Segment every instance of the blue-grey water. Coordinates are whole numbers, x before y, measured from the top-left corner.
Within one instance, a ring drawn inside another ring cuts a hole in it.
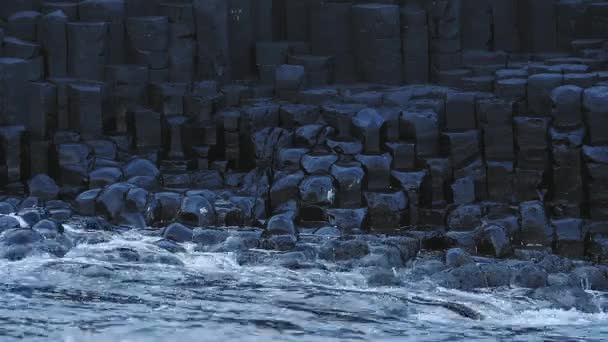
[[[397,287],[367,287],[364,274],[359,271],[344,271],[314,268],[299,270],[291,270],[274,265],[240,266],[234,253],[213,253],[197,252],[193,245],[187,245],[187,252],[172,254],[151,244],[156,239],[132,231],[119,234],[113,234],[102,243],[77,245],[62,259],[39,254],[19,261],[0,261],[0,341],[109,341],[113,342],[152,341],[403,341],[603,341],[608,340],[608,313],[589,314],[580,312],[551,309],[549,303],[531,300],[514,289],[467,292],[443,289],[426,280],[413,280],[407,269],[395,270],[405,285]],[[471,320],[443,308],[408,303],[406,299],[415,296],[461,303],[477,311],[483,316],[480,320]],[[133,261],[115,253],[125,248],[137,251],[141,258]],[[601,293],[597,295],[598,301],[603,300]]]

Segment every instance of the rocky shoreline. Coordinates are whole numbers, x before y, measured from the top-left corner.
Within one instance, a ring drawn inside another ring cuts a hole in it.
[[[134,230],[156,238],[154,254],[119,247],[107,256],[119,262],[145,262],[180,265],[172,254],[189,250],[235,253],[240,265],[274,265],[288,269],[362,269],[370,286],[400,286],[400,271],[417,280],[429,279],[442,287],[465,290],[511,286],[528,290],[527,295],[554,303],[557,307],[592,312],[602,311],[588,290],[608,292],[608,38],[605,33],[608,2],[517,1],[494,2],[483,10],[472,1],[388,1],[370,3],[321,1],[161,1],[88,0],[79,2],[17,1],[1,9],[0,90],[0,258],[17,261],[42,252],[61,259],[80,244],[107,243],[109,235]],[[476,27],[475,15],[489,25]]]

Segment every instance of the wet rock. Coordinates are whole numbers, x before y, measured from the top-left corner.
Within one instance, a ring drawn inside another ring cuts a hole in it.
[[[458,207],[454,210],[450,212],[447,218],[447,224],[450,230],[456,230],[461,231],[472,230],[478,227],[481,223],[481,209],[479,205],[463,205]]]
[[[18,216],[30,227],[48,216],[46,210],[41,208],[26,208],[28,209],[23,209],[18,212]]]
[[[175,241],[166,239],[162,239],[155,242],[154,241],[154,245],[158,247],[168,251],[172,253],[185,253],[186,249],[176,243]]]
[[[595,313],[599,312],[598,305],[594,303],[594,299],[592,295],[579,288],[567,286],[550,286],[537,289],[530,295],[534,299],[547,301],[553,304],[557,309],[568,310],[574,309],[586,313]]]
[[[606,274],[605,270],[598,267],[592,266],[582,266],[574,269],[571,274],[571,282],[575,285],[577,285],[586,290],[591,290],[604,291],[608,290],[608,277]]]
[[[328,176],[310,176],[303,179],[299,185],[299,192],[302,205],[332,205],[334,201],[336,192],[333,185],[333,179]]]
[[[27,228],[17,228],[5,231],[0,238],[0,241],[9,246],[14,245],[22,245],[31,244],[42,240],[43,236],[35,230]]]
[[[59,194],[59,187],[52,178],[44,174],[40,174],[33,177],[28,183],[28,187],[30,196],[38,197],[44,200],[52,200],[57,198]]]
[[[482,228],[480,244],[479,249],[487,251],[496,257],[499,258],[507,256],[511,251],[510,241],[505,231],[501,225],[495,224],[491,224]]]
[[[265,249],[281,251],[288,251],[293,250],[296,246],[297,240],[295,236],[291,235],[274,235],[262,241],[261,242],[261,247]]]
[[[52,239],[56,238],[63,233],[63,226],[54,221],[45,219],[40,221],[33,225],[32,229],[40,234],[43,238],[48,239]]]
[[[304,176],[303,172],[297,172],[286,176],[274,182],[270,190],[270,197],[271,207],[275,208],[284,203],[290,200],[298,197],[299,193],[299,185]]]
[[[299,170],[301,166],[301,160],[303,156],[309,152],[309,150],[305,148],[282,148],[278,153],[278,155],[275,161],[275,168],[282,170]]]
[[[571,127],[580,124],[582,120],[582,99],[583,89],[577,86],[569,85],[565,85],[553,89],[551,96],[553,104],[553,109],[552,113],[554,125],[558,127]]]
[[[583,228],[584,223],[582,219],[566,218],[567,219],[553,220],[551,222],[555,232],[555,237],[554,252],[560,255],[568,257],[583,257],[585,250]]]
[[[332,166],[339,158],[334,154],[325,154],[319,155],[311,154],[307,154],[302,157],[301,162],[302,167],[307,174],[328,174]]]
[[[359,111],[352,119],[352,123],[354,127],[354,135],[362,141],[364,145],[364,153],[380,153],[381,134],[381,130],[384,125],[384,118],[380,115],[376,109],[370,108],[366,108]]]
[[[373,269],[369,270],[366,270],[365,275],[366,273],[366,279],[368,286],[372,287],[391,286],[398,286],[402,283],[395,275],[394,271],[390,270],[382,269]]]
[[[325,243],[319,250],[319,257],[324,260],[333,261],[347,261],[360,258],[370,253],[368,244],[364,241],[358,240],[332,240]]]
[[[553,232],[547,221],[543,203],[539,201],[520,202],[521,229],[522,231],[522,239],[525,244],[535,244],[539,245],[550,246],[553,241]]]
[[[15,217],[11,216],[0,216],[0,233],[7,230],[20,227],[20,222]]]
[[[5,215],[7,215],[15,212],[16,210],[16,209],[12,204],[5,202],[0,202],[0,214]]]
[[[467,252],[460,248],[452,248],[447,250],[445,256],[445,261],[447,266],[453,268],[462,266],[468,264],[473,263],[473,259],[471,257]]]
[[[211,251],[218,252],[226,252],[243,251],[259,247],[260,245],[261,231],[247,231],[243,232],[239,232],[238,234],[232,235],[222,244],[216,248]]]
[[[439,122],[437,113],[430,111],[425,111],[417,112],[409,111],[403,113],[401,120],[403,131],[402,138],[415,140],[417,149],[417,155],[420,157],[431,157],[438,156],[439,152]]]
[[[75,200],[75,209],[78,214],[85,216],[92,216],[96,214],[95,204],[98,197],[101,193],[103,189],[93,189],[80,193]]]
[[[44,205],[42,200],[38,197],[29,196],[22,201],[21,202],[18,207],[19,210],[30,209],[43,207]]]
[[[139,188],[131,188],[125,197],[127,207],[128,209],[139,212],[143,212],[147,209],[147,205],[149,200],[149,193],[145,189]]]
[[[483,288],[489,286],[484,275],[476,264],[471,263],[435,274],[432,278],[440,285],[449,288],[465,290],[470,290],[478,288]]]
[[[322,227],[314,231],[315,235],[331,237],[338,237],[342,236],[342,231],[339,229],[335,227]]]
[[[134,159],[129,162],[123,167],[123,172],[126,179],[130,179],[136,176],[148,176],[156,178],[160,175],[160,172],[156,166],[150,161],[146,159]]]
[[[219,244],[225,241],[230,235],[228,232],[219,230],[213,230],[201,228],[195,228],[193,232],[193,242],[204,246],[215,245]]]
[[[380,155],[366,155],[360,154],[355,157],[357,161],[359,161],[365,170],[367,182],[366,187],[368,191],[383,191],[390,187],[390,171],[392,160],[391,155],[387,153]]]
[[[91,189],[96,188],[103,188],[117,182],[121,179],[122,175],[122,171],[120,169],[112,167],[103,167],[92,171],[89,175],[89,186]]]
[[[165,228],[162,233],[163,238],[177,242],[189,242],[193,240],[193,233],[192,229],[179,223],[173,223]]]
[[[362,184],[365,174],[360,165],[356,163],[350,164],[335,164],[331,166],[331,174],[336,181],[337,185],[337,206],[341,208],[356,208],[361,207],[362,189]]]
[[[488,287],[496,287],[509,286],[512,274],[511,268],[506,265],[504,265],[497,263],[492,263],[488,264],[481,264],[480,268],[486,279]]]
[[[159,182],[157,178],[150,176],[135,176],[135,177],[128,178],[127,183],[131,184],[137,187],[145,189],[149,191],[153,191],[157,190],[159,186]]]
[[[181,198],[180,194],[171,192],[163,192],[154,194],[155,199],[159,204],[158,213],[155,214],[154,221],[160,221],[165,222],[173,220],[178,214],[181,203]]]
[[[127,183],[117,183],[109,186],[102,191],[96,199],[96,207],[99,211],[105,215],[111,220],[118,218],[121,212],[125,206],[125,202],[126,196],[128,192],[133,186]]]
[[[527,288],[538,288],[545,287],[548,282],[548,276],[546,271],[540,267],[529,263],[526,263],[514,269],[511,280],[511,284],[515,286]]]
[[[333,208],[327,210],[327,216],[331,224],[337,227],[342,231],[346,232],[350,232],[354,230],[365,229],[365,225],[364,225],[367,214],[367,208],[353,209],[341,209]]]
[[[606,263],[608,260],[608,238],[604,238],[599,236],[595,236],[591,239],[588,251],[588,253],[591,257],[593,261],[597,262]]]
[[[296,236],[297,232],[295,225],[294,226],[295,213],[291,212],[287,212],[282,214],[276,215],[270,218],[268,222],[266,227],[265,234],[270,236],[279,235],[291,235]]]
[[[403,236],[398,237],[390,237],[385,240],[384,239],[384,243],[397,247],[401,255],[402,263],[404,264],[413,259],[417,256],[420,250],[420,242],[416,239]]]
[[[177,220],[182,223],[193,226],[201,226],[205,227],[215,224],[216,216],[215,210],[211,203],[203,196],[187,196],[182,200],[177,217]]]
[[[549,273],[563,273],[570,272],[573,267],[573,263],[570,259],[562,258],[556,255],[550,254],[546,254],[537,264],[544,269]]]
[[[408,201],[403,191],[399,191],[397,192],[389,193],[367,192],[364,194],[368,209],[369,228],[374,231],[394,231],[400,228],[405,212],[408,207]]]
[[[302,127],[307,125],[311,125],[316,122],[320,115],[319,106],[300,104],[287,104],[281,106],[280,111],[280,119],[281,127],[290,128]]]
[[[312,147],[318,143],[319,136],[324,128],[324,126],[320,124],[311,124],[307,125],[301,126],[295,130],[294,137],[294,142],[297,146]]]
[[[374,267],[388,269],[402,267],[404,263],[402,257],[400,249],[396,246],[387,244],[379,245],[372,244],[370,247],[370,253],[359,260],[355,262],[355,266],[362,267]]]

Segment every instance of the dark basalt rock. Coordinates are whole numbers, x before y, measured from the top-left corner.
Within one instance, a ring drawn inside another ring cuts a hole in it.
[[[204,196],[188,196],[183,198],[177,217],[177,220],[182,223],[193,226],[201,226],[205,227],[215,224],[216,214],[214,207]]]
[[[32,227],[32,229],[42,235],[46,239],[57,238],[61,233],[62,235],[64,230],[63,226],[54,221],[49,220],[45,219],[38,222]]]
[[[34,177],[29,181],[28,186],[30,196],[38,197],[44,200],[52,200],[57,198],[60,190],[59,187],[52,178],[47,175],[41,174]]]
[[[540,288],[546,286],[548,281],[548,276],[546,271],[542,268],[538,266],[528,263],[526,263],[514,268],[511,280],[511,284],[517,286],[527,288]]]
[[[173,241],[178,242],[189,242],[193,240],[193,230],[190,228],[179,223],[173,223],[165,228],[162,233],[163,238]]]
[[[483,288],[489,286],[484,274],[479,267],[473,263],[469,263],[461,266],[435,274],[432,278],[439,284],[445,287],[466,290],[470,290],[478,288]]]
[[[536,289],[530,296],[535,299],[548,301],[557,308],[565,310],[575,309],[576,310],[587,313],[596,313],[600,311],[599,307],[594,301],[593,296],[579,287],[561,286],[550,286]]]
[[[14,245],[22,245],[31,244],[40,241],[44,238],[41,234],[36,231],[32,229],[26,228],[18,228],[5,231],[0,239],[0,241],[9,246]]]
[[[473,263],[473,260],[469,254],[465,251],[459,248],[453,248],[446,251],[445,262],[448,267],[459,267],[468,264]]]
[[[330,261],[348,261],[360,258],[370,253],[368,244],[364,241],[358,240],[331,240],[323,245],[319,251],[319,258]]]
[[[16,208],[11,204],[6,202],[0,202],[0,214],[5,215],[7,215],[16,212]]]
[[[389,286],[399,286],[402,282],[397,278],[392,270],[380,269],[373,269],[367,273],[366,278],[368,286],[372,287]]]
[[[155,242],[154,243],[156,246],[168,251],[172,253],[185,253],[186,249],[176,243],[175,241],[167,239],[162,239]]]
[[[294,224],[295,213],[291,212],[288,212],[273,216],[269,220],[266,227],[265,234],[270,236],[279,235],[290,235],[294,236],[297,234],[297,230]]]
[[[0,216],[0,232],[13,228],[17,228],[21,226],[18,220],[15,218],[11,216]]]

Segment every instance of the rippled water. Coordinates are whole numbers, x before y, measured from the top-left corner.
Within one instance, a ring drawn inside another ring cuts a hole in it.
[[[395,270],[407,286],[372,288],[367,286],[364,275],[356,271],[343,272],[312,269],[294,271],[275,266],[239,266],[233,253],[210,253],[194,252],[194,246],[188,246],[188,252],[174,255],[151,244],[156,239],[130,232],[122,235],[114,235],[110,241],[94,245],[78,245],[62,260],[40,255],[15,262],[0,261],[0,334],[2,342],[24,339],[35,341],[285,341],[338,341],[355,340],[378,341],[449,341],[458,340],[561,341],[565,340],[602,341],[608,339],[608,315],[604,313],[593,314],[549,309],[547,303],[530,300],[513,289],[482,291],[474,293],[443,289],[424,281],[408,281],[408,270]],[[441,307],[413,304],[406,299],[414,296],[463,304],[481,313],[481,320],[471,320]],[[142,255],[154,255],[159,262],[129,262],[112,254],[118,247],[127,247],[137,250]]]

